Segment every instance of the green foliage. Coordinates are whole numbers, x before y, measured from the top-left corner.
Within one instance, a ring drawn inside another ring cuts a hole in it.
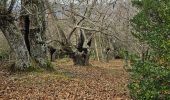
[[[126,50],[122,49],[121,48],[118,52],[118,56],[121,58],[126,58],[128,56],[128,52]]]
[[[140,59],[138,55],[133,53],[130,53],[128,56],[130,61],[132,62],[130,63],[135,63],[137,59],[139,60]]]
[[[140,41],[145,41],[148,43],[155,53],[156,56],[160,56],[158,57],[161,58],[165,60],[165,62],[170,62],[170,56],[169,58],[170,52],[170,14],[170,1],[168,0],[134,0],[134,4],[138,5],[138,3],[142,3],[139,5],[142,5],[141,10],[132,20],[132,24],[135,31],[134,30],[133,35],[137,37]]]
[[[132,98],[136,100],[160,100],[164,99],[168,100],[170,99],[170,95],[168,95],[168,92],[170,88],[170,71],[169,69],[165,67],[159,66],[151,62],[147,61],[143,62],[142,61],[138,61],[134,63],[132,72],[131,77],[132,77],[132,81],[129,86],[129,87],[131,91]]]
[[[170,100],[170,48],[170,0],[132,0],[133,4],[140,9],[140,12],[131,20],[134,31],[131,33],[142,42],[145,42],[150,46],[151,50],[150,59],[145,59],[144,61],[140,60],[133,60],[132,76],[132,80],[129,86],[132,97],[132,98],[140,100],[163,100]]]

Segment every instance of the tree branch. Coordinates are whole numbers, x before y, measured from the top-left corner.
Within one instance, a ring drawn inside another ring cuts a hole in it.
[[[8,13],[9,15],[12,11],[16,2],[16,0],[11,0],[11,3],[8,9]]]

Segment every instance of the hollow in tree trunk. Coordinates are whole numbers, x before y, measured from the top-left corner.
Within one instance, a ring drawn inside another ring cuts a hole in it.
[[[23,4],[25,8],[22,8],[23,12],[22,14],[25,14],[26,16],[23,16],[24,20],[24,24],[25,24],[23,28],[25,30],[24,35],[28,35],[27,37],[29,41],[29,48],[31,57],[42,67],[46,67],[47,65],[47,59],[48,61],[47,52],[47,47],[45,41],[45,15],[44,10],[45,12],[44,2],[39,0],[22,0],[22,6]],[[27,10],[28,10],[35,15],[31,15],[27,16],[27,13],[28,13]],[[27,18],[29,20],[26,20]]]
[[[72,58],[75,65],[79,65],[84,66],[90,65],[89,61],[90,53],[90,48],[92,40],[92,39],[91,37],[88,41],[85,36],[85,35],[81,29],[81,32],[78,43],[77,48],[77,50],[73,53],[71,58]]]

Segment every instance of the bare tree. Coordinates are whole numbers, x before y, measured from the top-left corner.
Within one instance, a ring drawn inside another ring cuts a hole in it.
[[[83,35],[83,31],[81,30],[79,41],[77,46],[77,50],[75,52],[74,51],[72,56],[71,56],[73,59],[74,64],[77,65],[89,65],[90,50],[92,39],[91,37],[88,41],[86,38],[84,33]]]
[[[68,32],[61,32],[59,33],[64,33],[65,36],[69,41],[69,42],[74,41],[74,39],[78,40],[76,36],[75,38],[74,35],[74,34],[77,36],[79,35],[79,29],[83,29],[85,32],[86,36],[87,35],[86,33],[93,33],[95,37],[95,49],[98,60],[103,59],[104,59],[104,53],[103,49],[107,47],[108,47],[108,43],[110,45],[108,42],[109,41],[108,37],[112,30],[110,30],[110,32],[107,31],[111,25],[110,25],[111,23],[109,22],[113,14],[113,13],[111,10],[113,6],[111,6],[116,4],[116,1],[111,1],[113,0],[107,1],[89,0],[84,1],[80,1],[76,0],[71,1],[63,0],[65,1],[64,4],[60,4],[62,3],[56,1],[57,6],[62,6],[61,9],[58,9],[58,7],[55,9],[55,5],[53,11],[50,12],[54,12],[58,10],[62,10],[61,11],[64,17],[60,20],[57,18],[57,22],[55,23],[60,23],[64,22],[67,23],[65,27],[68,29],[62,28],[64,29],[59,28],[62,30],[64,30]],[[107,43],[103,43],[106,41]],[[61,26],[59,25],[56,27]],[[69,29],[70,31],[67,30]],[[109,4],[109,8],[108,6]],[[62,34],[61,36],[63,36]],[[56,16],[55,17],[56,19]]]
[[[79,25],[83,22],[84,18],[78,19],[77,20],[74,12],[75,11],[74,9],[75,5],[73,8],[73,4],[72,2],[68,4],[70,4],[70,10],[66,10],[68,11],[62,13],[66,13],[66,12],[70,13],[70,17],[71,21],[70,20],[71,24],[69,25],[74,25],[69,27],[72,27],[70,32],[69,33],[67,37],[65,32],[63,28],[59,25],[59,20],[54,14],[53,17],[57,22],[56,22],[58,31],[61,37],[60,42],[62,49],[62,51],[69,55],[72,58],[75,65],[89,65],[89,49],[90,49],[89,47],[91,46],[92,36],[88,39],[86,38],[86,34],[81,29],[80,33],[77,29],[78,28],[77,25]],[[76,34],[79,35],[78,42],[76,46],[74,45],[76,44],[71,43],[72,38],[70,38],[74,35],[73,34],[75,31],[81,34]],[[46,3],[50,12],[54,12],[54,9],[50,7],[50,5],[48,1],[46,0],[47,3]],[[84,13],[84,16],[87,12],[86,10]],[[88,16],[90,16],[89,13],[88,14]],[[91,10],[90,8],[89,10]]]
[[[134,14],[135,12],[130,1],[131,0],[57,0],[54,2],[49,4],[51,5],[47,8],[51,8],[50,15],[52,12],[54,23],[51,25],[57,29],[56,33],[59,34],[58,38],[57,38],[53,36],[52,38],[57,40],[61,42],[62,41],[68,41],[68,43],[72,42],[72,45],[76,45],[80,34],[79,30],[82,29],[84,30],[86,36],[88,37],[93,34],[94,42],[91,47],[96,52],[95,54],[97,59],[99,60],[103,60],[108,58],[108,54],[110,59],[117,58],[122,58],[120,57],[120,53],[127,49],[129,51],[135,52],[139,52],[140,51],[138,42],[137,42],[131,34],[130,29],[130,22],[129,24],[130,19]],[[111,48],[110,49],[109,53],[107,53],[107,48]]]

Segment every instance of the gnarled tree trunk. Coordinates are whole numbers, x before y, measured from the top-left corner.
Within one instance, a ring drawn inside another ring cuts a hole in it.
[[[15,23],[14,18],[12,15],[12,10],[16,2],[16,0],[11,0],[11,2],[6,1],[8,0],[4,0],[0,2],[0,29],[1,29],[9,44],[9,45],[13,51],[14,51],[16,56],[16,60],[15,67],[17,67],[17,69],[24,70],[27,68],[29,68],[31,65],[29,53],[26,46],[25,42],[20,30],[18,28]],[[8,8],[7,3],[7,2],[11,4],[10,5]]]
[[[73,46],[71,49],[71,45],[70,47],[69,44],[65,44],[68,45],[67,47],[64,47],[67,49],[64,49],[70,56],[73,60],[74,64],[77,65],[85,66],[90,65],[89,61],[90,53],[90,48],[92,40],[91,36],[88,40],[87,40],[83,31],[81,29],[79,40],[77,45],[76,50],[73,50]]]
[[[48,57],[47,56],[47,47],[45,41],[45,15],[44,10],[45,12],[44,2],[41,0],[22,0],[22,4],[25,8],[21,9],[23,10],[23,14],[26,14],[26,16],[23,16],[24,19],[28,18],[29,21],[27,21],[25,20],[24,24],[25,24],[23,29],[25,30],[24,35],[28,35],[29,41],[30,54],[33,59],[42,67],[45,67],[47,64]],[[30,11],[31,14],[30,15],[28,11]]]
[[[75,65],[77,65],[86,66],[90,64],[89,61],[89,55],[90,57],[89,53],[87,53],[76,51],[78,52],[75,52],[72,58]]]
[[[18,69],[23,70],[31,66],[30,58],[29,53],[27,49],[26,45],[24,41],[24,39],[21,33],[17,27],[14,22],[14,20],[9,20],[5,18],[3,19],[4,18],[0,18],[0,29],[1,29],[9,44],[12,50],[15,52],[16,58],[17,59],[15,65],[17,68]]]
[[[92,38],[90,38],[90,39],[86,41],[85,36],[81,30],[81,32],[77,47],[76,49],[71,42],[71,37],[76,30],[78,28],[76,27],[75,26],[68,36],[67,38],[64,31],[62,28],[61,28],[58,22],[59,21],[57,17],[56,18],[55,14],[51,14],[54,16],[52,16],[56,21],[56,25],[58,29],[59,34],[61,37],[60,42],[58,43],[60,43],[62,47],[60,52],[62,52],[62,53],[70,56],[70,58],[72,58],[75,65],[80,65],[84,66],[89,65],[89,57],[90,53],[88,52],[90,52],[89,48],[91,45]],[[94,1],[88,12],[85,11],[84,15],[86,15],[86,13],[88,13],[87,15],[87,19],[91,14],[91,12],[93,8],[97,1],[98,0],[94,0]],[[83,20],[85,20],[84,16],[80,21],[78,21],[77,23],[75,18],[73,18],[74,16],[71,17],[73,24],[76,24],[77,26],[81,24],[82,24]],[[49,0],[45,0],[46,4],[47,5],[50,12],[55,12],[51,6],[50,5]],[[70,9],[73,10],[73,5],[71,2],[70,7]],[[73,15],[73,13],[71,10],[71,14]]]

